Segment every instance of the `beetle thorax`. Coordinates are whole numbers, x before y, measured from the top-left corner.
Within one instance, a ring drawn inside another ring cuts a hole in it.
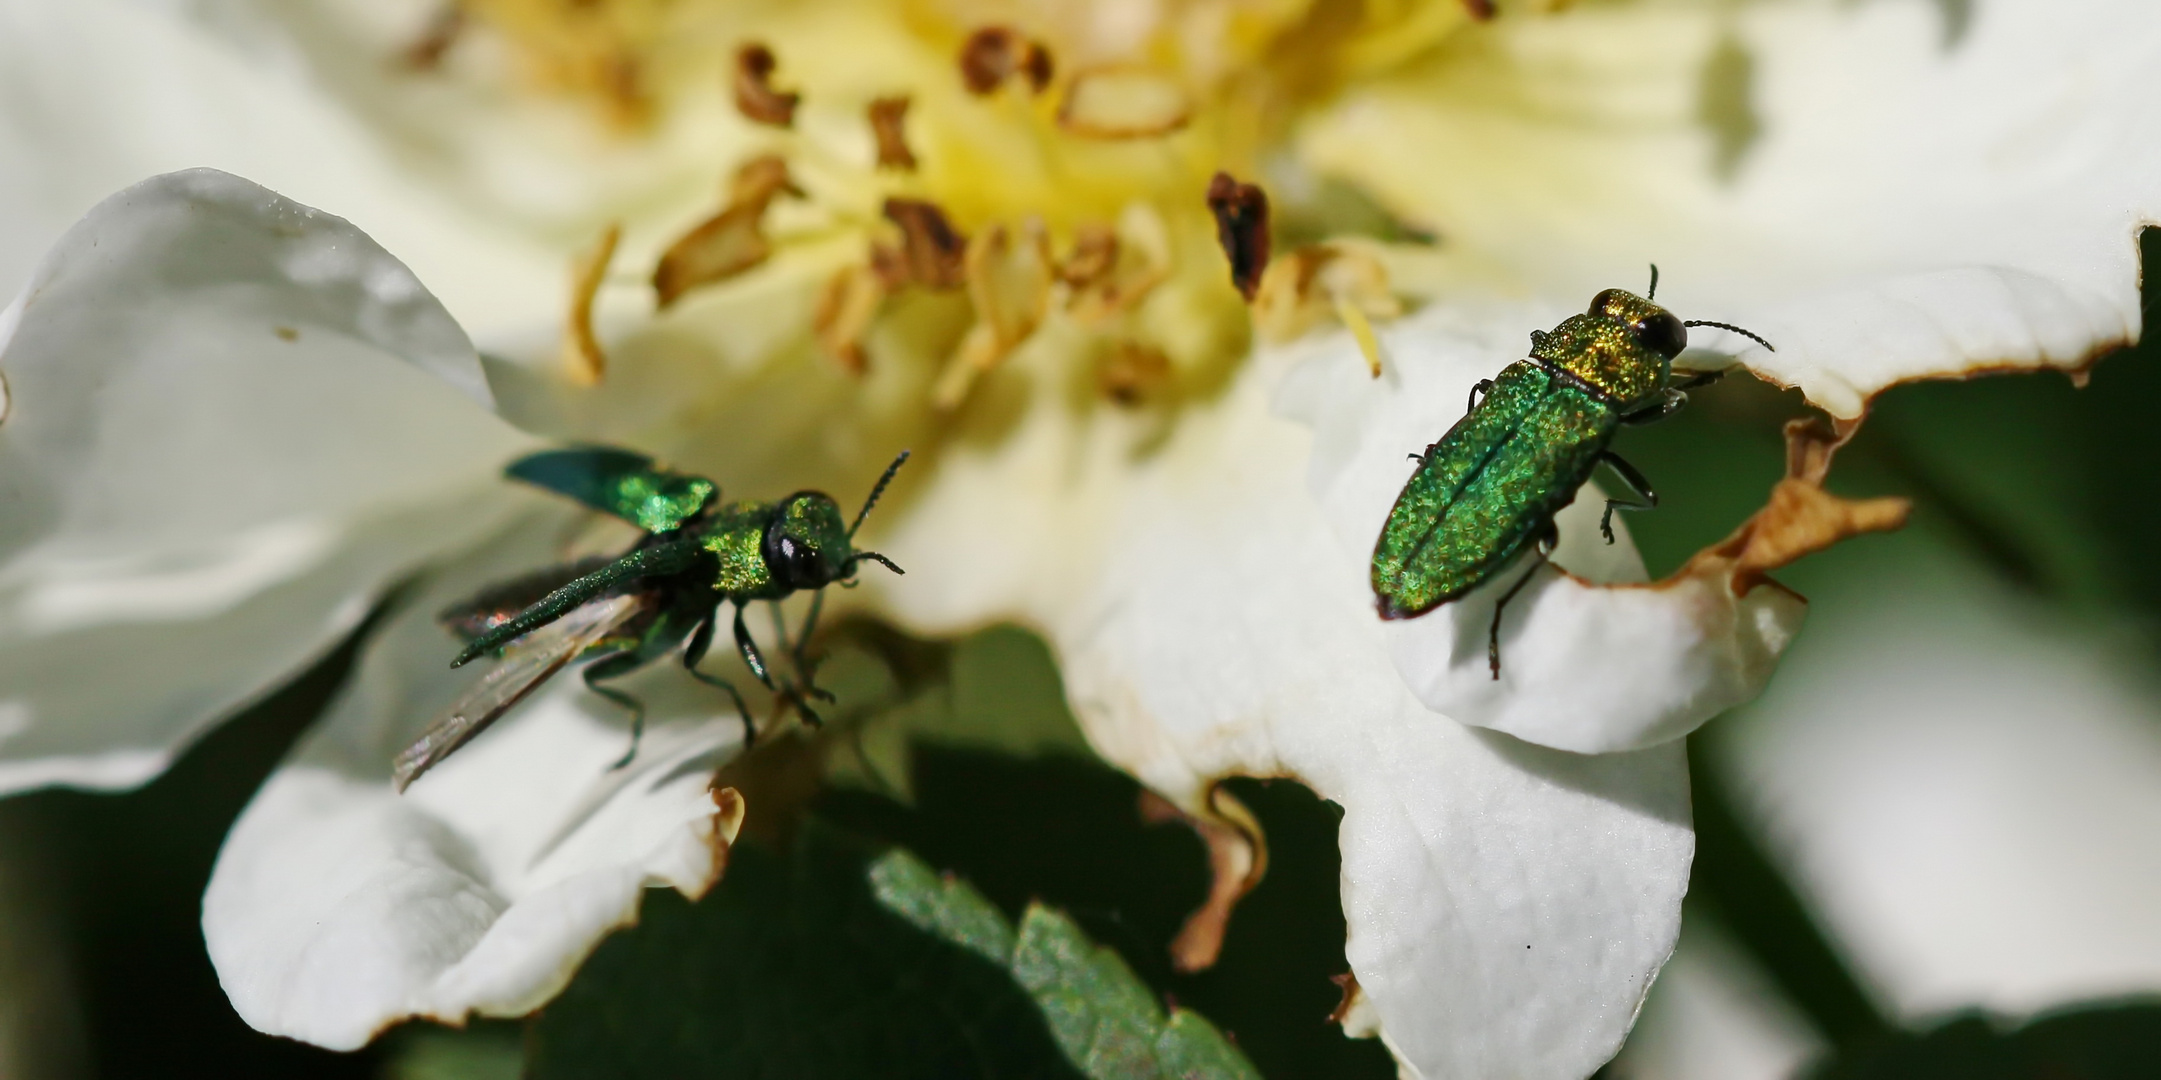
[[[1670,361],[1638,342],[1626,324],[1607,316],[1584,314],[1570,317],[1549,333],[1530,351],[1533,357],[1550,367],[1556,368],[1611,399],[1617,407],[1627,408],[1662,391],[1670,373]]]

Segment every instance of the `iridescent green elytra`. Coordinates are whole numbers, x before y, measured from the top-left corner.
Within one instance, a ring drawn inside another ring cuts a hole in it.
[[[442,621],[467,641],[452,667],[495,653],[504,661],[439,717],[396,761],[393,777],[400,790],[482,730],[571,660],[592,657],[582,674],[587,687],[632,712],[632,746],[617,767],[634,757],[643,718],[642,704],[622,691],[597,684],[629,673],[683,645],[683,664],[693,677],[727,692],[744,720],[746,746],[756,735],[748,708],[731,683],[695,669],[710,646],[721,604],[734,603],[733,635],[748,669],[769,689],[778,689],[812,724],[818,721],[806,698],[832,699],[813,684],[804,650],[817,621],[825,585],[848,581],[866,560],[900,572],[884,555],[852,548],[853,535],[908,455],[905,451],[890,464],[850,526],[831,496],[807,490],[778,501],[742,501],[716,506],[719,490],[710,480],[666,471],[641,454],[608,448],[586,447],[537,453],[511,464],[505,473],[638,525],[646,533],[621,557],[564,564],[495,586],[441,614]],[[801,682],[776,685],[744,622],[743,607],[758,600],[778,601],[798,591],[817,592],[793,647],[781,636]]]
[[[1467,414],[1417,458],[1419,467],[1401,491],[1376,543],[1370,576],[1383,619],[1413,618],[1464,595],[1497,575],[1529,549],[1543,556],[1554,540],[1554,518],[1603,461],[1641,500],[1608,499],[1601,528],[1610,544],[1613,509],[1649,509],[1658,499],[1640,473],[1608,449],[1620,426],[1663,419],[1686,402],[1686,390],[1717,378],[1717,372],[1674,378],[1672,360],[1687,346],[1687,327],[1705,325],[1736,331],[1770,347],[1750,332],[1720,323],[1681,320],[1646,297],[1611,288],[1594,297],[1586,313],[1570,317],[1549,332],[1533,331],[1530,355],[1474,387]],[[1489,663],[1496,679],[1499,672],[1498,634],[1501,610],[1530,577],[1526,573],[1497,604],[1489,640]]]

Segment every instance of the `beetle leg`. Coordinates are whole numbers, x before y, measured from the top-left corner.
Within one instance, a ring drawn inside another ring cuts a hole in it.
[[[697,666],[709,649],[716,621],[715,616],[707,616],[694,631],[684,653],[683,666],[694,679],[722,690],[730,697],[737,708],[744,727],[744,749],[748,750],[755,742],[756,730],[750,711],[740,693],[727,680],[699,671]]]
[[[1682,376],[1681,381],[1671,384],[1670,390],[1685,391],[1710,385],[1722,379],[1730,369],[1714,369],[1716,370],[1682,373],[1676,373]]]
[[[802,627],[797,636],[792,658],[803,681],[803,691],[820,701],[831,702],[837,700],[831,693],[815,686],[815,665],[808,656],[807,650],[821,614],[824,594],[822,589],[815,592]]]
[[[1633,426],[1652,423],[1665,419],[1686,405],[1688,398],[1686,392],[1678,388],[1668,388],[1661,392],[1661,400],[1657,403],[1621,416],[1621,424]]]
[[[1495,384],[1492,379],[1481,379],[1472,386],[1469,396],[1466,411],[1468,413],[1476,408],[1484,395],[1490,394]]]
[[[1647,480],[1638,470],[1611,451],[1602,451],[1598,457],[1639,496],[1640,501],[1608,498],[1601,522],[1602,534],[1609,545],[1615,542],[1615,536],[1610,525],[1614,509],[1645,510],[1657,507],[1659,499]]]
[[[624,756],[610,766],[611,771],[625,767],[634,759],[641,739],[645,711],[641,701],[623,691],[598,685],[600,680],[620,677],[641,666],[643,658],[634,651],[623,651],[606,656],[587,666],[583,672],[583,679],[588,689],[631,712],[631,743]]]
[[[1500,677],[1499,635],[1503,613],[1507,605],[1528,583],[1536,573],[1540,565],[1546,565],[1552,545],[1557,539],[1557,533],[1550,524],[1546,531],[1535,543],[1532,551],[1538,561],[1507,590],[1496,604],[1489,630],[1489,666],[1492,679],[1497,681]]]
[[[742,605],[738,603],[736,609],[733,622],[733,632],[738,649],[748,668],[768,689],[774,689],[775,685],[769,673],[766,665],[745,624]]]

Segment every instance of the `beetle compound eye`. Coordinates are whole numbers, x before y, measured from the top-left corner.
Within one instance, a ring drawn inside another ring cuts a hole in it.
[[[813,589],[825,584],[823,559],[813,547],[795,538],[783,535],[778,545],[784,572],[790,584],[799,589]]]
[[[1686,349],[1687,331],[1681,320],[1670,313],[1661,311],[1635,322],[1630,328],[1632,336],[1645,347],[1670,360]]]
[[[1613,314],[1609,309],[1624,292],[1619,289],[1606,289],[1596,294],[1591,301],[1587,312],[1592,315],[1608,315]]]

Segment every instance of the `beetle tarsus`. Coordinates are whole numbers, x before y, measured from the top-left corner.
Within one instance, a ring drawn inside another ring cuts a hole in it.
[[[1536,573],[1540,565],[1547,564],[1552,539],[1549,532],[1549,536],[1541,536],[1532,549],[1538,561],[1508,589],[1496,604],[1489,629],[1489,666],[1492,680],[1499,681],[1501,668],[1499,646],[1499,636],[1503,614],[1507,605],[1528,583]]]
[[[1476,409],[1483,396],[1490,394],[1495,385],[1494,381],[1489,378],[1482,378],[1471,388],[1466,409],[1466,413]],[[1534,348],[1538,335],[1534,333]]]
[[[1640,497],[1640,501],[1608,498],[1601,521],[1601,531],[1607,544],[1614,544],[1617,540],[1610,524],[1615,509],[1644,510],[1656,508],[1659,502],[1657,495],[1641,472],[1611,451],[1602,451],[1598,459],[1606,464]]]
[[[617,677],[634,670],[642,661],[635,651],[623,651],[605,657],[587,666],[582,675],[587,688],[630,712],[631,716],[631,743],[622,757],[609,766],[610,771],[619,770],[627,766],[635,757],[641,740],[645,711],[641,701],[624,691],[598,685],[600,680]]]

